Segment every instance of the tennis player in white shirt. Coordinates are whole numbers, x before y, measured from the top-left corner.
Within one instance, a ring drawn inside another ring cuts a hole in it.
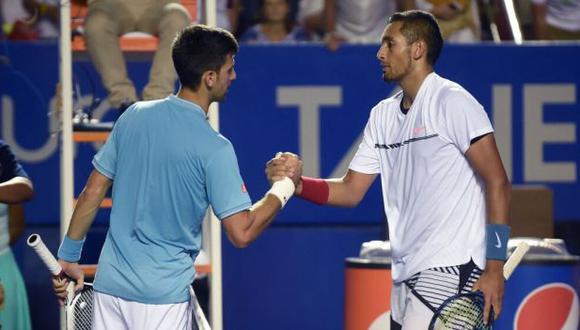
[[[382,37],[377,55],[385,82],[397,82],[403,91],[378,103],[371,111],[362,142],[343,178],[325,179],[302,177],[294,194],[315,203],[354,208],[360,202],[375,179],[380,173],[385,211],[387,215],[393,260],[392,271],[393,280],[391,320],[391,329],[427,329],[434,312],[445,299],[459,293],[475,290],[483,291],[485,299],[484,317],[486,321],[492,307],[496,317],[500,314],[504,288],[503,267],[510,230],[508,223],[511,187],[500,158],[489,119],[483,108],[472,95],[458,84],[441,77],[434,72],[433,68],[443,46],[443,40],[435,18],[429,13],[421,11],[408,11],[392,15]],[[273,180],[284,174],[290,161],[296,163],[295,155],[286,153],[271,160],[266,169],[269,179]]]

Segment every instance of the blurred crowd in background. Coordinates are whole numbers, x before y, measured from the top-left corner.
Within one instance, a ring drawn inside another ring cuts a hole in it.
[[[430,10],[437,18],[448,42],[467,43],[495,40],[512,40],[507,16],[512,0],[217,0],[218,26],[228,29],[243,43],[282,43],[323,42],[331,49],[337,49],[341,43],[377,43],[386,24],[386,18],[396,11],[412,9]],[[513,0],[513,6],[524,40],[580,40],[580,0]],[[58,38],[59,16],[59,0],[1,0],[0,15],[2,26],[2,37],[15,40],[32,40]],[[198,13],[195,21],[203,23],[205,1],[197,0]],[[115,2],[108,0],[72,0],[75,5],[85,6],[100,2]],[[79,14],[71,11],[72,18]]]

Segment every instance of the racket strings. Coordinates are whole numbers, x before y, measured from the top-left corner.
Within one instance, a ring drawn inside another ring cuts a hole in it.
[[[432,328],[438,330],[464,330],[468,329],[483,330],[492,329],[483,323],[483,297],[479,294],[469,294],[471,295],[459,296],[454,298],[444,304],[438,313],[437,320]]]
[[[72,319],[73,325],[73,329],[78,330],[90,330],[92,326],[93,302],[93,287],[89,285],[85,285],[82,291],[75,295],[69,308],[70,308],[69,315]]]

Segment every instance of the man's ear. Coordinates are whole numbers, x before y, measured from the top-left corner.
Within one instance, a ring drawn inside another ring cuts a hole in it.
[[[202,80],[207,87],[209,88],[213,87],[216,83],[217,79],[217,73],[214,71],[205,71],[202,76]]]
[[[427,56],[427,45],[425,41],[423,40],[419,40],[413,43],[412,52],[412,56],[414,60],[418,60],[422,58]]]

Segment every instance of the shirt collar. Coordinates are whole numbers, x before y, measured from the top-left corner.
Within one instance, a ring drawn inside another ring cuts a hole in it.
[[[170,102],[183,108],[191,109],[192,110],[205,118],[207,117],[206,114],[201,107],[197,104],[179,97],[173,94],[172,94],[167,97],[167,98]]]

